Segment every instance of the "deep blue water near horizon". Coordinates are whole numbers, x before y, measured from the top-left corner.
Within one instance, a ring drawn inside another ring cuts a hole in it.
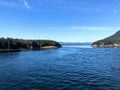
[[[120,90],[120,48],[90,48],[90,46],[63,46],[63,48],[46,50],[25,51],[18,52],[0,53],[0,90]]]

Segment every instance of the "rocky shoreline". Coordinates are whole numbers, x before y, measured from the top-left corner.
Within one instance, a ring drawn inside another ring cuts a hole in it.
[[[120,44],[110,44],[106,45],[102,44],[99,45],[93,44],[92,47],[96,47],[105,48],[120,48]]]
[[[0,52],[15,52],[28,50],[38,50],[51,49],[56,49],[61,47],[53,46],[44,46],[39,49],[0,49]]]
[[[41,49],[53,49],[58,48],[60,47],[54,46],[43,46],[45,47],[41,47]]]
[[[22,51],[20,49],[0,49],[0,52],[15,52]]]

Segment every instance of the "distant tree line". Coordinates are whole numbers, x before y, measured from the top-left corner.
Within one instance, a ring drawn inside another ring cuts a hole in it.
[[[48,46],[52,46],[61,47],[61,46],[58,42],[51,40],[28,40],[20,39],[6,38],[0,38],[0,49],[41,49],[41,47]]]

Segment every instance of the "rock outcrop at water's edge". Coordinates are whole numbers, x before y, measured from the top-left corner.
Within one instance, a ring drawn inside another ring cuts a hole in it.
[[[100,40],[97,41],[92,43],[92,46],[95,47],[101,47],[105,48],[103,47],[107,48],[111,48],[116,47],[120,48],[120,30],[111,36],[104,39]]]

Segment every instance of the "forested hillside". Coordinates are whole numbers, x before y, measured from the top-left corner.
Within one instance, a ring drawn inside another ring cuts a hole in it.
[[[28,40],[20,39],[6,38],[0,38],[0,49],[40,49],[45,46],[54,46],[58,48],[62,46],[57,42],[52,40]]]
[[[99,40],[93,43],[92,45],[96,47],[120,47],[120,30],[111,36],[101,40]]]

